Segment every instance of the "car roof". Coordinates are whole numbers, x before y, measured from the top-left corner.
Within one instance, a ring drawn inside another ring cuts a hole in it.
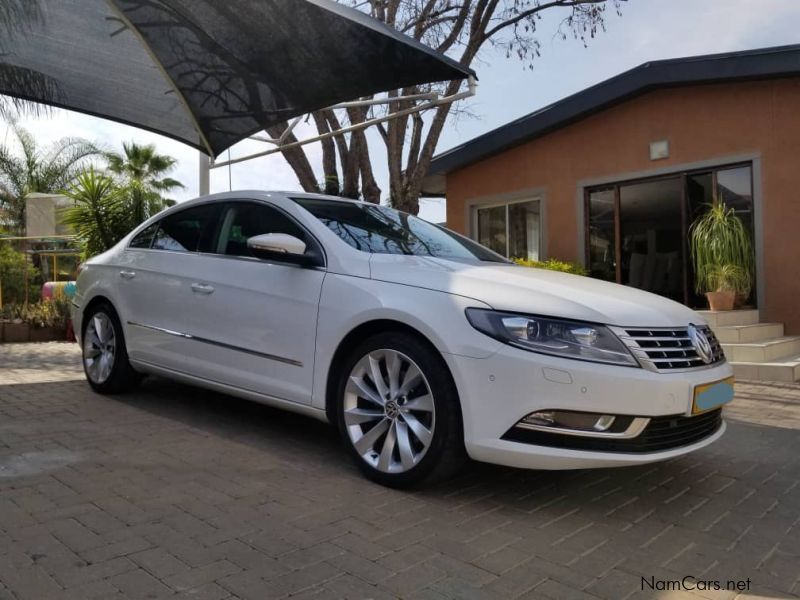
[[[301,198],[314,199],[364,205],[371,204],[362,201],[346,198],[316,193],[312,193],[296,191],[280,191],[254,190],[237,190],[212,194],[177,203],[175,207],[184,207],[205,202],[256,199],[267,199],[271,196],[281,197],[286,199]]]

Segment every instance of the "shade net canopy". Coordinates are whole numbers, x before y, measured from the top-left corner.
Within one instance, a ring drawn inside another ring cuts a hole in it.
[[[467,78],[473,73],[467,68],[358,11],[328,0],[0,0],[0,94],[83,112],[139,127],[177,139],[215,157],[237,142],[272,125],[344,101],[410,85]]]

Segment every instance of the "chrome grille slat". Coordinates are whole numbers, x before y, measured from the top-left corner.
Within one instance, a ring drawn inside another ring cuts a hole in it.
[[[613,328],[623,342],[640,362],[644,368],[658,372],[675,372],[702,369],[717,365],[725,360],[724,354],[720,344],[709,326],[699,326],[708,339],[712,352],[712,362],[706,363],[702,360],[693,346],[686,327],[682,328]]]

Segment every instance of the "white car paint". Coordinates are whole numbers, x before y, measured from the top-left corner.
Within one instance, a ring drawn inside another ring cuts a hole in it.
[[[291,199],[305,194],[245,191],[214,195],[178,205],[148,221],[107,252],[86,262],[79,277],[73,312],[75,331],[80,332],[83,312],[94,298],[108,298],[121,317],[132,366],[141,371],[156,373],[325,419],[331,359],[344,338],[358,326],[377,320],[398,321],[416,330],[440,352],[453,376],[461,403],[466,451],[474,459],[520,467],[554,469],[638,464],[671,458],[706,446],[724,433],[724,425],[711,436],[687,447],[642,454],[571,450],[503,440],[501,436],[526,415],[537,410],[558,409],[642,416],[691,415],[694,386],[729,378],[733,369],[724,361],[695,370],[670,373],[556,357],[516,348],[483,334],[467,322],[466,308],[483,308],[578,320],[622,327],[677,328],[706,323],[696,312],[663,297],[594,279],[505,264],[475,263],[426,257],[366,253],[353,248]],[[298,220],[324,249],[325,268],[306,268],[265,260],[196,253],[130,249],[127,245],[139,231],[166,215],[200,203],[244,199],[272,204]]]

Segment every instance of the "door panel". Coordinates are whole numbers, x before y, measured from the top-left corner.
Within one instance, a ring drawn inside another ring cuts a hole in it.
[[[186,327],[185,312],[187,280],[178,275],[187,268],[187,263],[194,257],[189,254],[130,249],[124,253],[124,262],[119,269],[119,292],[120,313],[125,329],[128,352],[131,359],[155,363],[171,369],[185,369],[184,339],[175,334],[183,333]]]
[[[226,225],[220,235],[217,254],[202,255],[196,269],[186,273],[194,286],[188,311],[189,353],[197,370],[196,375],[249,390],[300,403],[310,404],[311,400],[317,316],[325,270],[264,261],[247,256],[246,238],[265,233],[286,233],[300,237],[305,233],[284,215],[264,204],[242,202],[231,204],[223,221]]]
[[[154,363],[167,368],[185,371],[191,366],[186,353],[186,307],[191,295],[191,279],[187,276],[201,256],[197,252],[213,248],[216,242],[216,233],[223,208],[220,204],[201,204],[168,215],[155,225],[147,228],[135,236],[127,250],[123,252],[118,274],[122,320],[126,333],[126,341],[131,359]]]

